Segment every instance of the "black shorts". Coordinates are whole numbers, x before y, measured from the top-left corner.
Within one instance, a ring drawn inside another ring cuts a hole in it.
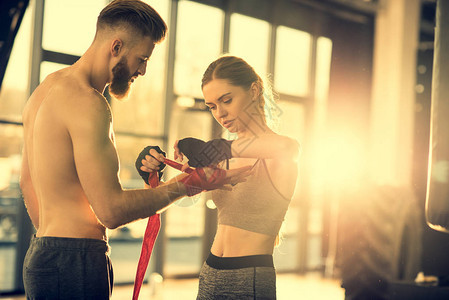
[[[94,239],[64,238],[54,237],[33,237],[31,241],[30,246],[25,257],[23,269],[23,280],[27,299],[109,299],[112,293],[113,281],[113,271],[111,262],[109,256],[109,247],[107,242]]]
[[[238,257],[218,257],[211,254],[201,268],[199,279],[199,288],[197,300],[228,299],[276,299],[276,278],[275,269],[273,265],[273,259],[271,255],[257,255]]]

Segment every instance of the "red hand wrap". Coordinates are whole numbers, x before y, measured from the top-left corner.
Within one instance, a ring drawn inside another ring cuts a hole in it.
[[[160,214],[156,214],[149,217],[143,240],[142,247],[135,279],[132,299],[137,300],[140,292],[141,286],[143,282],[147,268],[156,239],[159,232],[160,226]],[[149,185],[153,188],[157,187],[159,184],[158,172],[153,172],[149,174]]]
[[[150,217],[149,217],[142,245],[141,256],[140,256],[134,284],[133,295],[133,300],[137,300],[139,295],[140,291],[153,248],[155,242],[160,228],[160,214],[156,214]],[[226,171],[216,168],[208,180],[204,171],[204,170],[200,168],[194,170],[189,168],[184,171],[190,174],[181,180],[185,184],[187,191],[189,197],[199,193],[204,190],[214,189],[221,186],[224,182],[226,175]],[[149,173],[149,184],[153,189],[159,185],[159,179],[156,171]],[[169,159],[165,159],[165,163],[179,170],[181,169],[182,165]]]
[[[180,180],[186,187],[187,193],[188,196],[192,196],[197,194],[205,190],[210,190],[218,188],[223,185],[226,178],[226,171],[222,169],[218,168],[214,168],[214,172],[208,179],[203,169],[201,168],[197,168],[187,176]]]

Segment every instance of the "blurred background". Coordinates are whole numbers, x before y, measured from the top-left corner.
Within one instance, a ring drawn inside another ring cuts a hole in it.
[[[272,82],[277,98],[272,114],[279,132],[298,140],[301,146],[298,183],[282,229],[283,241],[274,254],[276,269],[279,275],[278,294],[280,299],[302,299],[300,281],[313,273],[312,285],[317,293],[306,299],[387,299],[400,296],[402,289],[409,289],[419,272],[439,277],[449,274],[449,236],[428,228],[424,217],[428,156],[436,0],[148,0],[169,25],[168,38],[156,48],[148,64],[147,74],[134,82],[128,101],[119,102],[107,96],[113,111],[117,145],[121,166],[120,178],[125,188],[139,188],[143,185],[134,167],[135,157],[145,145],[159,145],[173,158],[172,145],[176,139],[188,136],[207,139],[230,135],[217,125],[203,103],[200,85],[202,75],[209,63],[225,52],[239,56],[249,62],[261,76]],[[108,0],[1,0],[0,88],[0,297],[23,294],[22,263],[33,229],[24,207],[19,186],[22,140],[21,113],[29,95],[48,74],[75,62],[89,46],[94,37],[96,18]],[[162,215],[162,226],[146,278],[149,283],[169,279],[174,290],[187,279],[196,280],[201,265],[209,251],[216,227],[216,209],[206,193],[195,199],[185,198]],[[133,283],[146,219],[109,232],[116,286],[128,286]],[[320,288],[329,284],[332,295],[320,293]],[[167,169],[165,176],[169,178],[177,173]],[[148,296],[157,294],[155,288]]]

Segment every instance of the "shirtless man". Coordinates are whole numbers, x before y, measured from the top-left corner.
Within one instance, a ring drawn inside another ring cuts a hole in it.
[[[191,193],[188,188],[193,186],[203,190],[215,189],[231,182],[240,182],[249,173],[247,169],[233,170],[212,183],[206,178],[192,174],[176,178],[154,189],[124,190],[118,177],[119,163],[114,140],[111,109],[101,92],[109,85],[110,93],[120,99],[126,95],[132,82],[139,76],[145,75],[147,62],[156,44],[164,39],[167,27],[157,12],[148,5],[138,0],[119,0],[112,2],[102,10],[98,18],[96,35],[92,44],[82,57],[73,65],[49,75],[33,92],[23,112],[24,136],[23,160],[21,174],[21,186],[28,213],[37,231],[32,240],[24,262],[24,281],[25,291],[29,299],[108,299],[111,295],[113,282],[111,262],[108,255],[107,228],[113,229],[133,221],[148,217],[165,208],[179,198]],[[152,148],[151,154],[161,162],[164,158]],[[205,168],[207,175],[211,169]],[[154,159],[155,166],[160,163]]]

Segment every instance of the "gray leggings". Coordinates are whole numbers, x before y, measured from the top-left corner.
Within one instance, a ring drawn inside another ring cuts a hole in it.
[[[30,246],[25,257],[23,269],[23,280],[27,299],[109,299],[112,293],[113,281],[113,276],[112,265],[109,256],[109,246],[105,241],[89,239],[48,237],[33,237],[31,241]]]
[[[197,300],[222,299],[276,299],[276,276],[273,264],[273,259],[271,255],[258,255],[239,257],[218,257],[211,254],[201,268],[199,279],[199,288]]]

